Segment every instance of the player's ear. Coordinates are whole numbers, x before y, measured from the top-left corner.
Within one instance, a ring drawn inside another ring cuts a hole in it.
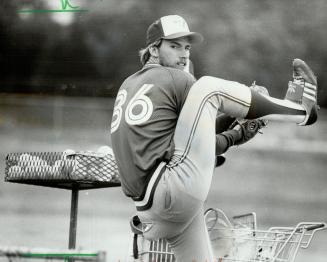
[[[159,48],[156,46],[150,46],[149,49],[149,51],[152,57],[157,57],[155,58],[159,57]]]

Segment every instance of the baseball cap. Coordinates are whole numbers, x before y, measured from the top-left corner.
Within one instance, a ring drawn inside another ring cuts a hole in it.
[[[184,37],[188,37],[190,43],[199,43],[203,41],[203,36],[199,33],[190,31],[187,23],[181,16],[175,15],[169,15],[160,18],[150,25],[147,31],[146,46],[160,39],[165,39],[169,40]]]

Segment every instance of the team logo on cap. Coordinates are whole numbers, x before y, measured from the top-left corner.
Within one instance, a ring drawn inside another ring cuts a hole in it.
[[[164,36],[168,36],[174,34],[184,32],[190,32],[189,28],[186,22],[182,17],[175,15],[169,15],[171,16],[166,16],[161,18],[161,22],[164,35]]]

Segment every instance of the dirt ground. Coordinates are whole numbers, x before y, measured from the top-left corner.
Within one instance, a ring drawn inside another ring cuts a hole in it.
[[[71,191],[67,190],[9,183],[4,183],[5,157],[9,152],[37,152],[62,151],[68,148],[76,150],[94,150],[103,145],[110,145],[109,126],[113,101],[107,98],[75,98],[0,94],[0,164],[2,176],[0,180],[0,246],[16,246],[66,248],[68,244],[68,234]],[[262,135],[258,135],[254,140],[243,146],[231,149],[226,155],[227,159],[226,163],[215,171],[211,190],[207,203],[207,207],[218,207],[224,210],[229,216],[256,211],[259,229],[266,229],[272,226],[293,226],[302,221],[327,221],[327,117],[326,110],[321,110],[319,123],[311,127],[298,127],[294,124],[280,123],[270,123]],[[108,261],[124,261],[130,240],[129,219],[133,214],[134,206],[122,193],[119,187],[81,191],[79,196],[77,239],[77,247],[106,251]],[[310,248],[299,252],[296,262],[325,262],[327,255],[327,230],[317,234],[312,241]]]

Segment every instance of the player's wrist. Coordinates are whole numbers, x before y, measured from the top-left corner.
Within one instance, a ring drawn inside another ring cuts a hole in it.
[[[220,134],[222,135],[226,137],[226,138],[229,142],[229,146],[237,145],[239,141],[241,141],[243,137],[243,133],[241,129],[241,128],[239,129],[233,129],[226,131]]]

